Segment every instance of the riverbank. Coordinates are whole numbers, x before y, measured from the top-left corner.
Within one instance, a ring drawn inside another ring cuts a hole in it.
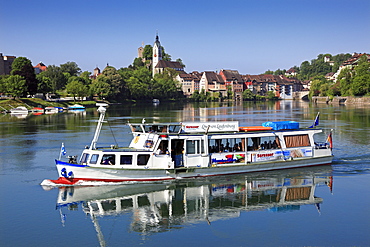
[[[347,97],[338,96],[331,98],[329,97],[325,97],[313,96],[311,100],[313,103],[317,103],[336,104],[363,104],[370,105],[370,97],[363,97],[345,96]]]
[[[41,99],[35,98],[20,98],[18,99],[12,99],[0,100],[0,111],[8,111],[13,108],[20,106],[23,106],[30,110],[34,107],[38,107],[43,108],[50,106],[55,107],[61,107],[66,108],[70,105],[76,104],[77,103],[86,107],[96,106],[96,101],[75,101],[77,102],[71,101],[46,101]]]

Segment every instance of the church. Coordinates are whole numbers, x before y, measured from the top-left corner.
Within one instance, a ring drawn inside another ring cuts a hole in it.
[[[158,34],[157,33],[156,38],[156,39],[153,46],[152,63],[151,62],[152,68],[152,75],[163,73],[164,69],[166,68],[170,68],[180,72],[184,72],[184,67],[180,62],[172,61],[167,61],[163,60],[163,54],[162,47],[160,43]],[[143,47],[140,47],[138,50],[139,57],[142,57]]]

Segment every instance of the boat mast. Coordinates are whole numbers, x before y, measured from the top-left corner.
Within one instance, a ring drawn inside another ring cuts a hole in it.
[[[96,149],[96,144],[99,137],[103,122],[104,122],[105,113],[106,111],[106,106],[109,104],[103,103],[97,103],[96,106],[99,106],[98,111],[99,113],[100,111],[100,116],[98,122],[94,136],[90,146],[90,150]]]

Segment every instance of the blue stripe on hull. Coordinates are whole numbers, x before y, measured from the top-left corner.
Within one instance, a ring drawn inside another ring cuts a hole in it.
[[[58,160],[55,159],[56,165],[63,165],[67,166],[82,167],[88,167],[88,165],[83,165],[71,163],[66,162]]]

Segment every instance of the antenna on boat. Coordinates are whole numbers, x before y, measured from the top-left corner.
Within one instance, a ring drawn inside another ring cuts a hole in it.
[[[96,144],[101,131],[102,125],[103,124],[106,111],[106,107],[109,105],[105,103],[97,103],[96,106],[98,106],[98,109],[97,109],[100,114],[100,115],[96,129],[93,139],[90,146],[90,150],[95,149],[96,149]]]

